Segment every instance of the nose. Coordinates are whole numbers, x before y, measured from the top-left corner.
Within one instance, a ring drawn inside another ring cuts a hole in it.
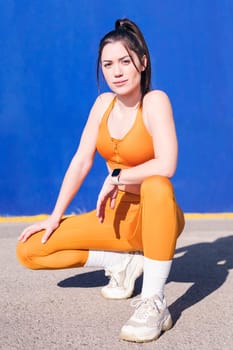
[[[117,62],[114,66],[114,76],[117,77],[122,76],[122,69],[120,64],[118,63]]]

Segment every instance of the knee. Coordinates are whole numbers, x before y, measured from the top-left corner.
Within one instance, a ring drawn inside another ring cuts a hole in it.
[[[28,246],[27,242],[24,243],[20,242],[17,244],[16,251],[16,255],[19,261],[23,266],[28,268],[31,269],[37,269],[39,268],[35,266],[33,262],[32,255]]]
[[[174,195],[173,187],[171,182],[167,177],[158,175],[154,175],[156,176],[152,176],[145,179],[144,180],[141,186],[141,195],[143,196],[148,195],[155,198],[160,199],[167,198]]]

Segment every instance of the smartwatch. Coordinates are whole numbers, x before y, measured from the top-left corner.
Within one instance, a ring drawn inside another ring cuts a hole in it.
[[[121,185],[120,180],[119,182],[120,178],[120,174],[122,169],[118,168],[117,168],[113,170],[111,176],[111,178],[112,184],[117,185]]]

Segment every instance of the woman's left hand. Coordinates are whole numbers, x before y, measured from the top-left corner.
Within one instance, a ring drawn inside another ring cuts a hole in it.
[[[110,176],[107,176],[107,178],[105,180],[101,190],[98,197],[96,208],[96,214],[99,219],[99,221],[102,223],[104,220],[105,216],[105,212],[106,204],[109,197],[110,200],[110,207],[113,209],[115,206],[115,200],[117,196],[118,190],[118,186],[111,183],[111,179]]]

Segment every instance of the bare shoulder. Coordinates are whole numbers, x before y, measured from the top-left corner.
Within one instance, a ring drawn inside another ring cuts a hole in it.
[[[99,122],[100,122],[101,119],[103,115],[109,106],[115,96],[114,94],[109,92],[110,93],[104,93],[98,96],[95,101],[91,109],[90,116],[92,118],[93,118]]]
[[[143,107],[145,111],[150,111],[151,109],[155,111],[155,110],[163,108],[171,108],[171,105],[170,100],[168,96],[164,91],[160,90],[152,90],[145,95],[143,99]]]
[[[174,124],[172,107],[168,95],[164,91],[160,90],[152,90],[144,96],[143,103],[143,116],[145,124],[150,132],[156,128],[160,128],[166,125],[170,125],[170,126]]]
[[[105,92],[107,93],[103,93],[99,95],[96,99],[95,104],[96,105],[100,108],[106,109],[112,101],[115,96],[115,94],[110,92]]]

